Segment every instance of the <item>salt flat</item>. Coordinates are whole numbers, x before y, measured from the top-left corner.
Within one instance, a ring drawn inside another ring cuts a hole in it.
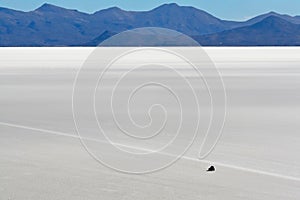
[[[197,158],[200,143],[197,139],[188,152],[177,162],[165,170],[143,175],[132,175],[120,173],[101,165],[88,154],[80,142],[74,124],[72,110],[72,91],[76,73],[94,48],[0,48],[0,55],[0,199],[108,199],[258,199],[299,199],[300,195],[300,137],[299,133],[300,125],[300,48],[204,48],[219,69],[225,85],[227,97],[227,118],[222,136],[216,147],[204,161]],[[151,150],[159,144],[144,143],[141,147],[123,137],[114,137],[118,142],[133,148],[146,147]],[[158,89],[152,88],[148,92],[152,93],[153,100],[163,99],[162,103],[171,100]],[[196,78],[184,69],[180,69],[189,81]],[[214,173],[207,173],[206,169],[213,163],[218,170]],[[159,76],[157,70],[150,70],[145,74],[154,77]],[[126,91],[133,82],[129,80],[128,85],[123,85],[121,91]],[[104,117],[103,122],[108,128],[112,126]],[[86,118],[87,127],[92,127],[92,122]],[[135,115],[142,116],[142,110],[137,109]],[[109,83],[103,92],[111,90]],[[174,87],[182,87],[174,80]],[[105,149],[107,144],[103,142],[100,147]],[[144,104],[136,103],[136,109]],[[111,152],[102,152],[109,157]],[[165,76],[173,81],[173,76]],[[199,84],[199,92],[203,89]],[[217,77],[210,76],[212,80]],[[136,75],[136,79],[142,78]]]

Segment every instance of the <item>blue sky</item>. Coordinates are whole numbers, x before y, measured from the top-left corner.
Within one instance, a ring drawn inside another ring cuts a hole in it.
[[[5,7],[27,11],[35,9],[44,3],[49,3],[68,8],[71,8],[90,13],[94,12],[101,9],[116,6],[126,10],[149,10],[162,4],[175,2],[180,5],[186,5],[193,6],[206,11],[220,18],[225,19],[244,20],[260,14],[272,11],[292,15],[300,15],[300,0],[175,0],[171,1],[155,0],[46,0],[0,0],[0,7]]]

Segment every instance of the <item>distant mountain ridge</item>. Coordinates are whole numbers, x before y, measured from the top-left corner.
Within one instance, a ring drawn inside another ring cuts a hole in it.
[[[205,46],[268,46],[300,46],[300,24],[295,24],[287,21],[279,17],[275,16],[270,16],[255,24],[248,26],[225,31],[218,33],[200,36],[196,36],[193,38],[200,43]]]
[[[27,12],[13,10],[6,8],[0,8],[0,46],[96,46],[103,41],[111,36],[126,30],[143,27],[156,27],[167,28],[181,32],[194,38],[202,45],[209,46],[239,46],[244,45],[248,46],[267,45],[275,46],[282,45],[296,46],[299,45],[298,28],[300,24],[300,16],[293,17],[288,15],[283,15],[273,12],[258,16],[243,22],[229,21],[220,19],[202,10],[193,7],[185,6],[180,6],[174,3],[162,5],[149,11],[127,11],[114,7],[98,11],[92,14],[84,13],[76,10],[68,9],[49,4],[45,4],[35,10]],[[264,20],[270,20],[271,18],[276,26],[273,27]],[[235,37],[236,41],[229,38]],[[251,34],[246,32],[251,30]]]

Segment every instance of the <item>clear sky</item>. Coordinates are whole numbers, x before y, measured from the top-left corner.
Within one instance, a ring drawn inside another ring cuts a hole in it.
[[[67,8],[76,9],[85,12],[92,13],[98,10],[114,6],[117,6],[126,10],[149,10],[162,4],[167,3],[172,3],[174,2],[180,5],[184,5],[193,6],[206,11],[222,19],[244,20],[254,16],[271,11],[292,15],[300,15],[300,0],[175,0],[171,1],[157,0],[45,0],[0,0],[0,7],[6,7],[26,11],[33,10],[44,3],[48,3]]]

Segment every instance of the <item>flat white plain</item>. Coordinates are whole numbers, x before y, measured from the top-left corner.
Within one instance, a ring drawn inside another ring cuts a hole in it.
[[[116,172],[101,165],[88,154],[81,145],[76,132],[72,116],[72,88],[76,73],[93,48],[0,48],[0,193],[0,199],[103,199],[107,200],[122,199],[260,199],[268,200],[279,199],[300,199],[300,137],[299,133],[300,127],[300,48],[204,48],[219,69],[225,84],[228,100],[228,110],[226,124],[222,137],[216,148],[204,162],[197,159],[199,144],[196,142],[185,156],[169,168],[152,174],[142,175],[129,175]],[[216,165],[217,172],[211,174],[205,173],[210,164]],[[130,146],[126,140],[119,140],[124,142],[124,146]],[[158,71],[148,72],[154,76]]]

